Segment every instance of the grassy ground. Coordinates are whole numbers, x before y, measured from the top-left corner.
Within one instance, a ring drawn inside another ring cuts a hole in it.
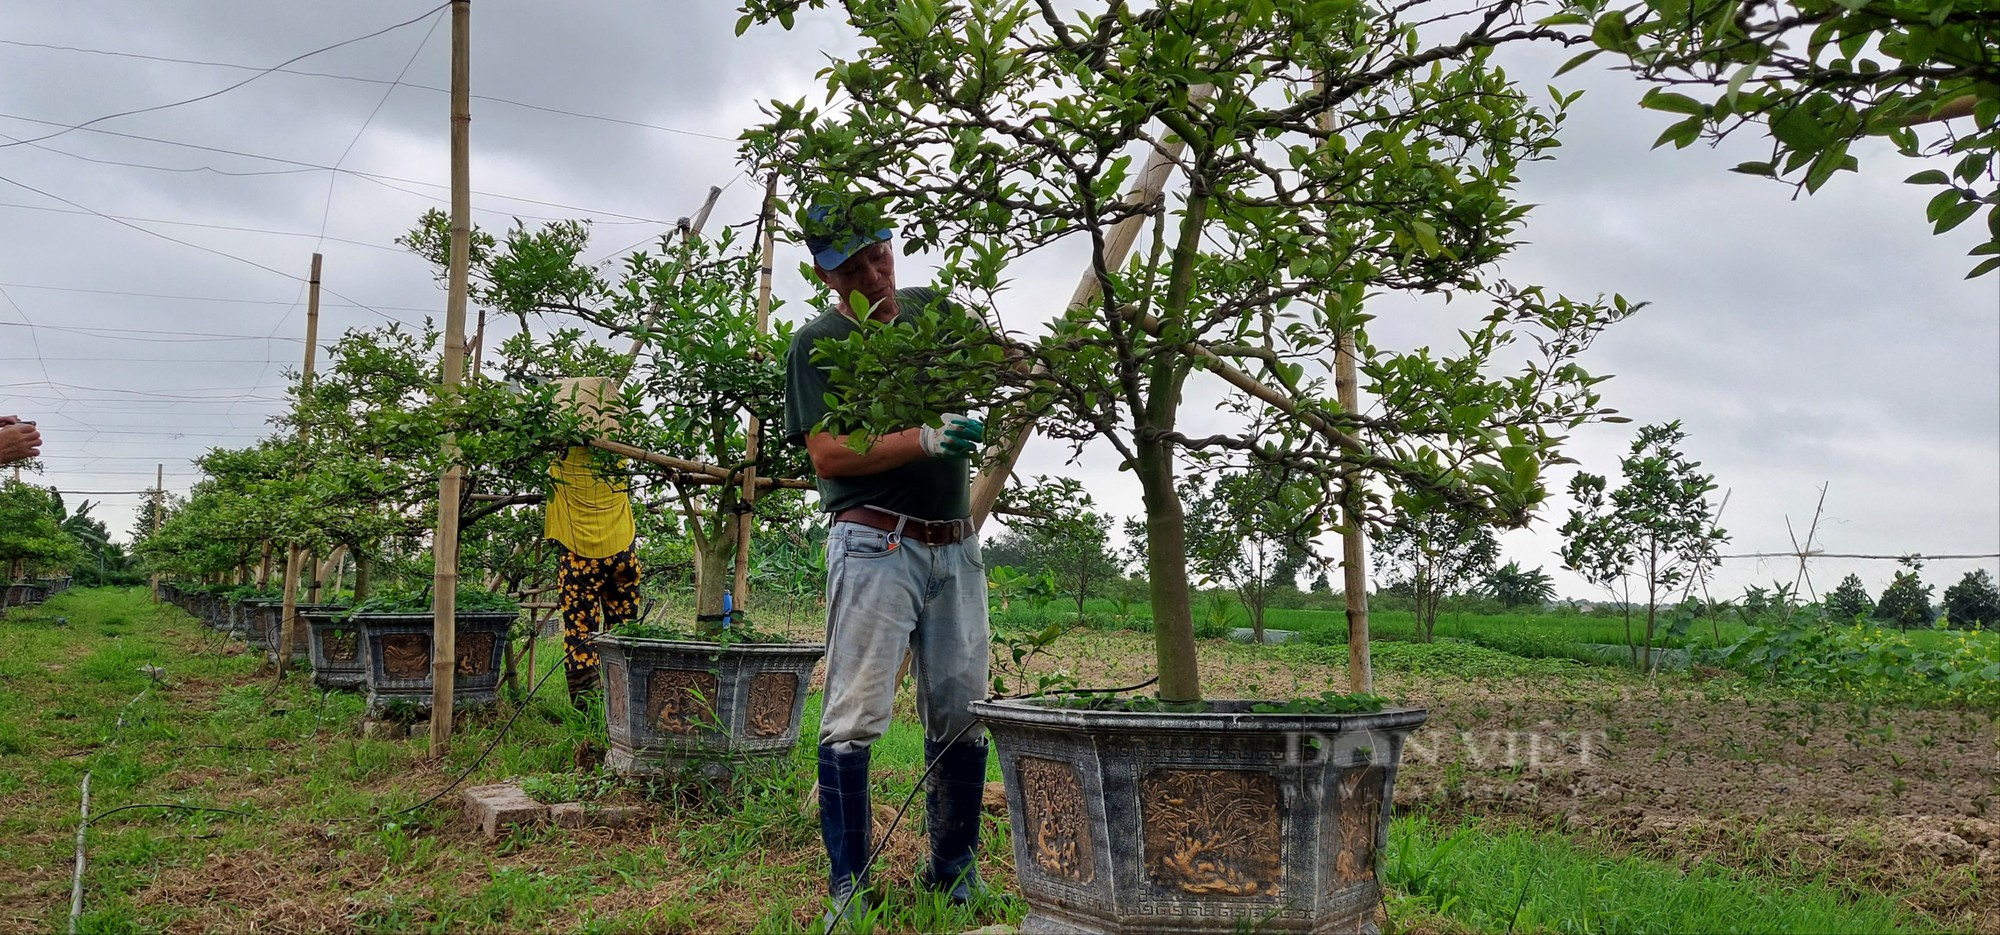
[[[801,931],[816,917],[825,880],[815,818],[804,804],[811,783],[810,748],[732,785],[620,790],[653,806],[649,824],[618,830],[537,829],[489,845],[463,826],[452,795],[424,804],[468,769],[472,782],[524,776],[571,787],[598,786],[577,759],[602,728],[562,702],[559,676],[525,707],[464,715],[448,755],[431,758],[421,740],[381,741],[358,737],[359,699],[314,692],[299,678],[277,687],[252,658],[177,611],[146,604],[142,591],[72,591],[38,610],[0,620],[0,876],[0,930],[49,931],[66,926],[81,781],[90,773],[91,805],[83,931]],[[1530,812],[1473,808],[1478,800],[1420,795],[1393,828],[1383,870],[1393,887],[1388,911],[1400,931],[1876,931],[1974,927],[1990,919],[1898,877],[1843,882],[1823,865],[1728,859],[1723,851],[1638,847],[1631,838],[1599,837]],[[1389,651],[1380,670],[1386,692],[1490,703],[1498,720],[1499,701],[1556,685],[1580,699],[1634,696],[1653,684],[1622,673],[1462,646]],[[922,851],[920,802],[887,844],[877,874],[889,894],[884,931],[959,931],[1020,917],[1011,903],[955,911],[911,890]],[[1284,653],[1219,643],[1204,644],[1204,665],[1220,695],[1255,687],[1280,693],[1332,683],[1339,673],[1311,647]],[[904,697],[896,730],[877,747],[878,835],[921,771],[921,744]],[[1146,664],[1147,643],[1135,634],[1084,634],[1052,661],[1091,679]],[[1411,757],[1409,785],[1445,786],[1449,765]],[[1011,854],[991,846],[984,864],[989,882],[1012,885]],[[1444,703],[1433,709],[1439,729],[1479,715]],[[1692,694],[1643,703],[1668,711],[1700,704]],[[1004,841],[1005,815],[991,816],[986,840]],[[1928,809],[1923,788],[1902,803]],[[1642,720],[1604,715],[1638,732]],[[1597,716],[1583,699],[1572,719]],[[1940,887],[1964,888],[1941,869]]]

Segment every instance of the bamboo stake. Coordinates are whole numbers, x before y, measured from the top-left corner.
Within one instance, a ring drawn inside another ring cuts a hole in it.
[[[664,455],[605,438],[595,438],[588,443],[593,447],[629,458],[668,468],[694,476],[687,481],[696,485],[734,482],[734,474],[726,468]],[[792,478],[760,479],[757,483],[762,487],[780,487],[786,489],[814,489],[813,482]]]
[[[451,235],[442,394],[454,395],[462,380],[466,343],[465,329],[470,239],[469,141],[470,0],[451,0],[452,18],[451,91],[450,95]],[[448,752],[452,725],[455,666],[455,602],[458,574],[459,507],[463,476],[454,437],[446,436],[443,445],[447,465],[440,482],[437,528],[434,538],[434,611],[432,653],[433,694],[430,727],[430,753],[439,758]]]
[[[319,603],[318,590],[331,580],[331,592],[338,594],[340,577],[339,572],[346,558],[347,548],[344,544],[336,544],[330,552],[327,558],[316,567],[312,603]]]
[[[260,591],[268,585],[272,569],[272,558],[273,550],[271,540],[263,540],[259,568],[256,580],[256,586]]]
[[[669,285],[677,281],[686,271],[686,247],[696,237],[700,235],[713,208],[722,193],[722,188],[711,186],[702,205],[692,219],[683,219],[677,227],[684,248],[680,264],[673,272]],[[651,309],[641,324],[639,336],[635,336],[625,355],[624,372],[618,376],[621,382],[629,373],[644,345],[644,331],[648,329],[657,315],[657,307]]]
[[[1372,664],[1369,645],[1370,633],[1365,556],[1365,535],[1358,505],[1360,474],[1350,469],[1343,478],[1342,503],[1344,531],[1342,537],[1343,590],[1348,631],[1348,669],[1350,694],[1372,693]],[[1339,335],[1336,352],[1336,395],[1343,412],[1351,416],[1359,411],[1358,367],[1355,337],[1350,328]],[[1320,114],[1319,126],[1331,136],[1336,130],[1331,111]],[[1323,90],[1326,86],[1323,79],[1317,86]]]
[[[483,307],[478,310],[477,326],[475,334],[470,343],[468,352],[470,357],[469,370],[470,378],[476,380],[479,375],[485,347],[484,341],[486,333],[487,321],[487,309]]]
[[[754,527],[753,507],[756,499],[757,487],[756,464],[761,454],[761,421],[752,413],[746,429],[745,467],[741,488],[742,510],[738,516],[734,588],[734,610],[739,613],[747,609],[749,601],[749,573],[751,538]],[[757,311],[756,333],[760,339],[768,332],[773,280],[773,262],[775,237],[774,220],[778,175],[774,171],[767,176],[766,195],[760,220],[762,232],[760,278]],[[753,362],[762,363],[763,355],[760,346],[752,351]]]
[[[1024,450],[1036,420],[1029,418],[1018,432],[989,446],[983,458],[981,472],[973,481],[971,491],[971,521],[975,530],[982,527]],[[1185,141],[1175,137],[1156,144],[1133,187],[1121,200],[1124,205],[1154,204],[1162,197],[1166,183],[1185,148]],[[1149,215],[1135,214],[1122,219],[1105,234],[1104,267],[1113,272],[1123,264]],[[1095,267],[1085,270],[1067,308],[1073,310],[1082,308],[1097,300],[1101,286]],[[1189,104],[1197,103],[1213,92],[1210,85],[1189,87]]]
[[[152,527],[152,533],[157,536],[162,522],[162,509],[164,498],[163,475],[164,466],[162,462],[156,466],[156,485],[154,489]],[[160,601],[161,575],[156,571],[151,577],[152,600],[156,603]],[[15,481],[19,480],[19,470],[17,466]]]
[[[1345,480],[1343,502],[1345,530],[1343,534],[1343,571],[1349,654],[1348,670],[1350,693],[1372,693],[1372,665],[1369,646],[1370,633],[1364,534],[1360,515],[1356,507],[1358,472],[1350,472]],[[1351,332],[1341,334],[1336,357],[1336,387],[1338,399],[1344,412],[1355,413],[1359,407],[1357,363],[1354,338]]]
[[[291,652],[298,624],[296,617],[297,600],[296,585],[301,573],[301,549],[295,543],[287,546],[286,574],[281,585],[282,603],[280,622],[280,645],[274,648],[278,677],[281,681],[289,669]],[[322,255],[314,252],[311,263],[304,357],[301,380],[303,387],[309,388],[314,374],[321,281]],[[302,425],[298,439],[302,449],[309,437],[309,431]]]
[[[91,774],[86,770],[81,787],[80,819],[76,836],[71,909],[68,932],[73,935],[77,932],[82,909],[83,895],[83,876],[86,864],[85,845],[90,809],[90,786]]]

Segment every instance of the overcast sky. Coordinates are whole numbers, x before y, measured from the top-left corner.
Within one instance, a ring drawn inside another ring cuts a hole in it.
[[[313,251],[326,256],[321,333],[442,314],[444,298],[427,265],[392,244],[424,209],[446,206],[449,16],[443,12],[289,66],[197,103],[106,120],[26,144],[84,121],[215,93],[293,57],[420,16],[425,6],[376,0],[309,4],[214,1],[134,4],[12,3],[0,33],[0,397],[0,411],[39,421],[46,440],[46,482],[86,500],[121,534],[159,462],[177,493],[198,479],[188,460],[210,447],[250,444],[283,402],[284,371],[301,365],[306,271]],[[1538,205],[1505,276],[1581,297],[1616,292],[1652,305],[1602,338],[1585,365],[1607,374],[1606,401],[1641,423],[1681,419],[1687,447],[1727,492],[1731,552],[1789,551],[1827,489],[1815,548],[1865,554],[2000,553],[2000,277],[1963,281],[1982,224],[1932,237],[1922,209],[1932,190],[1900,183],[1919,167],[1882,148],[1862,148],[1862,174],[1843,174],[1815,197],[1725,171],[1768,150],[1749,135],[1720,149],[1649,150],[1668,118],[1635,107],[1641,89],[1620,74],[1585,68],[1556,83],[1588,92],[1573,110],[1557,160],[1528,168],[1522,198]],[[733,5],[705,0],[654,2],[483,0],[474,15],[472,163],[475,221],[489,228],[553,218],[594,218],[594,256],[617,256],[691,214],[709,185],[728,186],[715,218],[729,224],[753,218],[760,186],[741,176],[732,137],[756,120],[758,101],[816,95],[815,69],[853,42],[825,15],[733,39]],[[1006,314],[1022,324],[1067,297],[1079,270],[1060,255],[1024,265]],[[1031,447],[1023,473],[1082,473],[1112,513],[1138,513],[1135,485],[1111,483],[1101,452],[1068,466],[1065,450]],[[1536,528],[1503,537],[1507,556],[1554,572],[1565,595],[1591,596],[1552,556],[1566,503],[1560,496]],[[1383,309],[1382,335],[1399,343],[1448,342],[1463,313]],[[1570,452],[1586,470],[1612,474],[1635,426],[1597,426],[1578,433]],[[1794,560],[1729,560],[1714,587],[1719,597],[1797,574]],[[1878,594],[1895,563],[1819,559],[1809,569],[1821,592],[1853,570]],[[1517,56],[1510,72],[1538,89],[1561,54]],[[1924,578],[1942,589],[1985,561],[1931,561]],[[803,255],[795,246],[779,262],[781,296],[805,294],[788,274]],[[905,283],[922,279],[922,258],[903,261]]]

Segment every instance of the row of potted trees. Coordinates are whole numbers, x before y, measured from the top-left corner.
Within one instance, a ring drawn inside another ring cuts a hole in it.
[[[1537,106],[1489,58],[1494,45],[1544,37],[1503,17],[1468,23],[1467,39],[1435,46],[1416,23],[1354,5],[1218,3],[1186,14],[1110,4],[1075,22],[1003,4],[980,15],[950,4],[850,0],[842,5],[862,51],[829,64],[826,82],[848,102],[836,112],[776,101],[745,139],[745,161],[815,185],[805,196],[855,214],[895,212],[906,249],[934,251],[959,315],[866,330],[823,351],[849,403],[824,426],[843,435],[887,432],[986,400],[999,437],[1029,430],[1113,450],[1141,489],[1159,679],[1150,695],[1069,691],[976,704],[999,745],[1020,884],[1032,907],[1027,928],[1047,931],[1368,930],[1380,898],[1376,872],[1403,738],[1425,715],[1360,693],[1244,701],[1205,699],[1197,663],[1179,479],[1182,471],[1255,467],[1274,479],[1273,499],[1303,537],[1450,508],[1499,524],[1522,522],[1547,494],[1542,475],[1569,429],[1610,415],[1578,359],[1598,333],[1631,311],[1623,299],[1576,301],[1495,278],[1491,266],[1515,245],[1526,209],[1510,197],[1519,167],[1552,151],[1565,100]],[[583,261],[587,227],[564,223],[471,236],[473,301],[524,326],[450,401],[436,398],[437,335],[392,328],[343,336],[325,376],[300,385],[288,424],[303,440],[270,441],[251,493],[237,492],[236,566],[262,541],[382,556],[385,541],[420,547],[448,432],[475,491],[461,513],[463,563],[503,589],[549,572],[531,527],[503,504],[549,493],[548,460],[589,435],[547,382],[554,376],[627,375],[612,441],[651,457],[602,460],[604,471],[629,475],[654,564],[681,562],[695,580],[694,621],[643,622],[601,640],[612,763],[632,772],[692,759],[791,749],[818,647],[763,641],[746,619],[718,620],[745,596],[730,581],[750,510],[767,519],[810,509],[776,479],[807,475],[796,454],[756,440],[779,416],[785,326],[761,327],[757,256],[733,239],[666,241],[610,270]],[[1391,293],[1446,295],[1478,307],[1453,349],[1392,348],[1369,333]],[[1082,252],[1088,286],[1067,309],[1026,313],[1006,286],[1009,265],[1059,243]],[[1172,151],[1176,183],[1123,199],[1135,155]],[[449,224],[433,214],[403,240],[443,268]],[[1341,397],[1335,362],[1349,354],[1376,404],[1365,413]],[[803,0],[750,0],[744,25],[794,21]],[[356,649],[374,672],[401,635],[386,628]],[[627,355],[586,337],[584,326],[637,340]],[[1146,230],[1129,259],[1112,233]],[[1370,49],[1420,49],[1377,61]]]

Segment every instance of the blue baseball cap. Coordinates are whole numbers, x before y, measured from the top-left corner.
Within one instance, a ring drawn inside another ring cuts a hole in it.
[[[870,232],[855,229],[849,218],[837,214],[835,206],[822,204],[807,208],[802,219],[805,230],[805,244],[819,269],[834,270],[862,249],[872,244],[892,240],[893,228],[886,227]]]

